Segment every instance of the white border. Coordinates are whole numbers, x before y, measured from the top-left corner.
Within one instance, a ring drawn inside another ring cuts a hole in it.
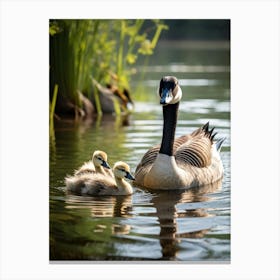
[[[1,255],[0,279],[123,279],[279,279],[279,169],[279,38],[279,2],[275,0],[253,1],[139,1],[21,1],[7,0],[1,2],[1,105],[1,191],[0,195],[1,233]],[[48,245],[48,18],[99,18],[101,17],[112,18],[220,18],[231,19],[232,75],[231,96],[232,120],[232,260],[230,265],[111,265],[49,264]]]

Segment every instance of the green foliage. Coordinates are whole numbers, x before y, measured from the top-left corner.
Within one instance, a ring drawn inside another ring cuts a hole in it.
[[[70,36],[71,25],[66,21],[61,21],[57,22],[51,22],[52,30],[54,30],[55,25],[55,30],[59,30],[59,32],[52,32],[50,38],[50,90],[52,90],[56,83],[59,87],[61,97],[65,98],[66,100],[69,99],[75,104],[79,104],[79,99],[77,93],[77,73],[75,67],[75,63],[74,46]]]
[[[60,32],[61,30],[58,24],[56,24],[58,23],[54,21],[50,21],[49,26],[49,32],[51,36],[52,36]]]
[[[133,67],[140,55],[148,56],[152,54],[162,31],[168,27],[159,20],[153,20],[145,24],[145,30],[142,29],[146,20],[140,19],[134,20],[50,20],[49,26],[50,42],[50,90],[55,84],[59,85],[61,97],[65,100],[70,100],[77,107],[81,106],[78,93],[80,91],[87,95],[91,99],[96,101],[98,97],[92,90],[92,85],[91,76],[102,84],[114,84],[121,90],[125,88],[130,89],[130,80],[135,71]],[[92,91],[94,96],[89,96]],[[53,93],[50,92],[51,98]]]

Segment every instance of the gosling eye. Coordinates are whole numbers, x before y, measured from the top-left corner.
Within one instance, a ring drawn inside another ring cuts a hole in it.
[[[121,168],[121,169],[118,170],[126,173],[126,170]]]
[[[97,157],[98,160],[102,161],[104,160],[100,157]]]

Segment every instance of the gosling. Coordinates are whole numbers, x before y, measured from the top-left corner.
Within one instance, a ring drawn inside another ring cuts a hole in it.
[[[133,193],[133,189],[130,183],[124,179],[135,180],[135,179],[131,174],[129,165],[123,162],[119,161],[114,164],[113,171],[114,179],[109,176],[99,173],[84,173],[79,175],[69,176],[65,178],[66,187],[69,192],[74,193],[79,195],[98,196],[105,196],[126,195],[130,195]]]
[[[89,161],[84,163],[83,165],[76,170],[75,170],[74,174],[75,176],[84,174],[89,173],[99,173],[104,175],[108,175],[113,178],[113,174],[107,161],[107,154],[103,151],[98,150],[93,153],[92,160]],[[103,169],[105,168],[106,170]]]

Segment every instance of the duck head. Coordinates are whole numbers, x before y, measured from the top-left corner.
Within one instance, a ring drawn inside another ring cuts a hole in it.
[[[160,82],[158,93],[160,97],[160,104],[163,105],[174,104],[178,103],[181,99],[182,95],[182,92],[178,82],[177,78],[173,76],[166,76],[162,78]]]

